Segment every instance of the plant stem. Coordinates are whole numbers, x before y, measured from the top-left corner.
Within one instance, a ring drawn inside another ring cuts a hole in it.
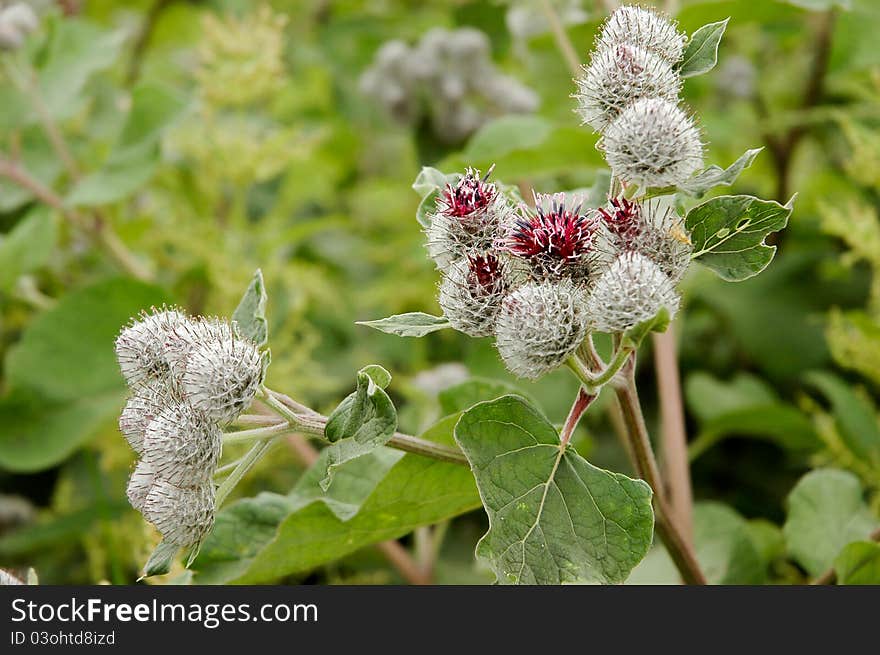
[[[579,379],[588,393],[594,394],[604,385],[613,380],[614,376],[624,367],[629,357],[633,352],[633,348],[629,346],[620,346],[617,349],[611,361],[606,365],[604,369],[597,373],[591,372],[585,364],[576,356],[569,359],[567,364]]]
[[[661,450],[670,504],[685,538],[693,543],[693,501],[686,431],[674,328],[671,324],[666,332],[653,334],[655,366],[661,414]]]
[[[651,446],[649,437],[642,413],[634,378],[635,364],[635,355],[627,369],[626,382],[616,387],[617,396],[620,403],[629,439],[630,451],[636,471],[641,478],[647,482],[654,492],[653,501],[656,518],[656,529],[686,584],[706,584],[705,576],[688,541],[684,538],[667,502],[659,470]]]
[[[832,566],[810,583],[813,585],[834,585],[837,581],[837,576],[835,568]],[[880,526],[868,536],[868,539],[876,542],[880,542]]]
[[[595,393],[590,393],[582,386],[581,386],[571,408],[563,428],[560,440],[563,446],[567,445],[570,441],[572,435],[580,419],[592,402],[597,397]]]
[[[224,479],[217,490],[215,498],[215,507],[219,508],[234,488],[247,473],[266,453],[281,437],[277,437],[273,439],[259,441],[253,446],[229,475],[228,477]]]
[[[550,0],[541,0],[541,7],[553,34],[557,48],[565,60],[571,72],[574,77],[579,77],[582,71],[582,67],[577,52],[558,15]]]
[[[288,422],[280,422],[273,425],[247,430],[243,430],[225,434],[223,440],[223,445],[266,439],[282,435],[295,431]]]

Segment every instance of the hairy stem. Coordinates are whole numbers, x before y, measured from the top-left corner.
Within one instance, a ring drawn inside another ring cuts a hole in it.
[[[258,440],[263,440],[286,434],[296,430],[286,422],[280,422],[273,425],[252,429],[228,433],[223,436],[223,444],[243,443]]]
[[[578,356],[573,356],[567,361],[567,365],[576,375],[588,393],[594,394],[603,386],[613,380],[627,362],[629,357],[635,350],[630,346],[619,346],[608,364],[601,370],[593,373]]]
[[[690,544],[684,537],[667,502],[658,465],[654,456],[641,408],[634,377],[635,356],[628,368],[625,383],[615,387],[617,396],[620,403],[629,438],[630,452],[637,473],[654,490],[653,501],[656,518],[656,530],[686,584],[706,584],[706,580]]]
[[[278,440],[281,437],[275,437],[277,438],[260,441],[253,446],[240,461],[230,474],[223,481],[217,489],[215,500],[215,507],[220,508],[229,494],[254,465],[259,461]]]
[[[564,446],[568,444],[575,429],[580,419],[596,397],[596,394],[588,392],[584,387],[580,387],[576,396],[564,425],[561,436],[561,444]]]

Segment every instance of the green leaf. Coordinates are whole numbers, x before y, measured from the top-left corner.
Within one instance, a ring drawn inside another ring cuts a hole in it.
[[[690,233],[694,248],[693,257],[714,271],[723,279],[729,281],[742,281],[760,273],[772,260],[777,248],[765,244],[764,239],[768,234],[783,229],[786,225],[792,209],[773,201],[760,200],[751,196],[721,196],[713,198],[690,210],[685,219],[686,227]]]
[[[55,216],[45,208],[41,207],[32,210],[16,224],[0,243],[0,292],[10,293],[20,277],[41,268],[49,259],[57,241],[57,224]]]
[[[387,333],[405,337],[421,337],[438,330],[450,327],[448,320],[444,317],[438,317],[420,312],[413,312],[370,321],[358,321],[357,325],[363,325]]]
[[[447,185],[455,185],[462,177],[460,173],[455,173],[447,175],[434,168],[428,167],[423,167],[412,186],[422,199],[417,210],[416,218],[423,227],[427,228],[430,223],[428,216],[435,208],[438,196]]]
[[[572,450],[561,446],[556,429],[520,397],[506,396],[496,400],[478,404],[463,414],[455,429],[455,438],[471,464],[489,520],[489,529],[477,546],[477,556],[488,560],[501,584],[556,584],[568,582],[618,583],[625,580],[634,566],[643,558],[651,544],[653,528],[652,493],[646,483],[594,467]]]
[[[855,394],[851,386],[832,374],[818,371],[807,374],[807,381],[821,391],[830,401],[836,426],[841,439],[854,456],[875,466],[880,465],[880,428],[877,411],[870,399]]]
[[[503,395],[514,394],[524,395],[521,391],[509,383],[501,381],[479,378],[472,378],[447,388],[439,392],[438,397],[443,414],[447,415],[467,410],[479,402],[495,399]]]
[[[331,414],[325,428],[325,436],[332,444],[325,450],[327,463],[324,477],[319,484],[324,491],[331,485],[336,469],[345,463],[370,452],[386,444],[396,431],[398,422],[396,409],[384,389],[390,382],[391,375],[381,366],[372,365],[360,370],[357,376],[357,390],[344,399]]]
[[[880,585],[880,544],[873,541],[859,541],[848,544],[835,559],[834,566],[838,585]]]
[[[467,160],[497,160],[514,151],[532,149],[542,145],[554,130],[553,124],[545,118],[534,115],[515,115],[511,114],[497,118],[488,122],[476,132],[470,140],[463,154]]]
[[[819,469],[806,474],[798,483],[788,497],[788,516],[783,528],[789,554],[811,575],[816,577],[830,567],[843,547],[851,542],[865,539],[878,524],[877,519],[873,516],[863,498],[863,490],[858,478],[849,472],[833,469]]]
[[[720,186],[731,186],[742,172],[751,165],[756,157],[764,148],[749,149],[733,163],[725,169],[715,165],[711,166],[685,182],[678,185],[678,189],[692,196],[699,198],[715,187]]]
[[[719,44],[730,19],[728,18],[723,20],[705,25],[701,27],[693,33],[687,44],[681,61],[679,65],[679,73],[683,79],[705,73],[714,68],[717,62]]]
[[[241,334],[261,347],[266,345],[268,338],[268,324],[265,312],[267,300],[267,295],[261,269],[257,269],[244,295],[232,316],[232,320],[236,323]]]
[[[479,507],[479,499],[472,476],[467,467],[407,453],[394,464],[353,516],[344,521],[322,502],[311,502],[285,518],[272,541],[261,548],[259,554],[250,561],[245,571],[229,581],[250,584],[270,581],[333,561],[373,543],[398,538],[411,532],[417,527],[437,523]],[[420,436],[425,439],[446,444],[452,444],[452,429],[459,417],[454,415],[442,420]],[[379,450],[351,462],[337,472],[337,481],[328,492],[334,492],[346,467],[355,466],[383,451]]]
[[[697,371],[688,375],[685,384],[685,395],[689,410],[693,412],[701,422],[710,421],[731,412],[755,406],[768,405],[778,402],[778,397],[771,386],[756,376],[746,373],[738,373],[730,381],[726,382],[714,377],[705,371]]]
[[[623,335],[623,341],[635,348],[639,346],[646,336],[653,332],[661,333],[666,331],[669,325],[671,319],[669,311],[667,307],[661,307],[657,314],[653,317],[634,326],[626,330]]]
[[[144,567],[141,579],[157,575],[162,575],[168,573],[180,547],[169,543],[163,540],[156,547],[153,551]]]
[[[19,132],[20,164],[33,178],[49,188],[53,188],[63,169],[63,164],[48,140],[41,126],[31,126],[23,129]],[[0,178],[0,212],[11,212],[34,200],[33,192],[9,180]],[[5,92],[0,88],[0,95]]]
[[[786,0],[789,4],[806,9],[814,11],[825,11],[837,7],[848,10],[852,8],[852,0]]]
[[[127,278],[115,278],[99,282],[66,295],[51,309],[39,315],[28,327],[19,342],[9,349],[5,363],[6,379],[10,389],[30,389],[53,401],[63,402],[124,390],[124,384],[115,359],[114,342],[122,326],[142,310],[168,302],[168,297],[162,288]]]
[[[880,319],[876,320],[862,311],[841,312],[835,308],[829,315],[826,331],[826,337],[834,359],[837,364],[848,369],[854,370],[880,386]]]
[[[106,503],[89,505],[84,509],[58,516],[54,516],[12,530],[0,537],[0,556],[7,558],[26,556],[31,557],[37,551],[58,546],[79,538],[93,529],[95,524],[102,520],[110,522],[132,508],[122,498],[118,503],[110,504]]]

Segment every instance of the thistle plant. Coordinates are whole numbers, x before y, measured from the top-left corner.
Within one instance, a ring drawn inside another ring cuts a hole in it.
[[[490,527],[477,546],[477,556],[488,561],[499,583],[623,582],[650,548],[655,528],[686,583],[706,582],[687,535],[671,510],[642,413],[635,381],[637,352],[646,335],[664,330],[683,305],[678,286],[695,260],[734,282],[763,271],[775,254],[764,238],[785,226],[792,207],[747,196],[717,196],[699,204],[693,202],[718,185],[730,185],[758,152],[749,151],[728,168],[703,167],[705,145],[696,120],[679,102],[684,79],[712,69],[726,21],[705,26],[688,37],[667,17],[639,7],[622,7],[602,26],[589,62],[580,72],[574,97],[582,122],[599,131],[598,145],[611,171],[610,182],[590,194],[533,191],[531,204],[523,201],[518,186],[501,182],[493,167],[448,174],[425,167],[412,186],[423,195],[417,217],[424,231],[427,256],[439,270],[438,301],[444,315],[401,314],[363,324],[398,336],[419,337],[450,327],[472,337],[492,337],[501,359],[515,377],[536,380],[558,369],[568,369],[580,384],[567,419],[559,431],[521,395],[509,394],[462,407],[438,424],[453,434],[438,438],[439,426],[418,437],[399,432],[396,411],[387,390],[392,376],[377,364],[359,370],[355,389],[328,417],[265,385],[267,350],[266,294],[259,271],[230,320],[189,318],[182,310],[168,309],[143,315],[119,335],[116,355],[133,394],[120,419],[120,429],[139,457],[129,485],[130,502],[164,536],[145,573],[164,572],[179,548],[188,548],[190,562],[210,531],[216,511],[243,476],[280,440],[290,435],[308,436],[325,444],[310,479],[327,494],[340,467],[365,466],[383,445],[452,465],[470,466]],[[615,394],[621,409],[627,451],[638,479],[594,467],[570,445],[580,419],[605,387]],[[222,465],[224,446],[251,443],[244,456]],[[603,358],[592,341],[595,333],[610,334],[611,353]],[[348,548],[357,543],[359,530],[342,532]],[[369,85],[389,83],[381,71],[373,73]],[[388,516],[409,511],[402,502],[388,509]],[[431,471],[404,475],[414,485]],[[400,53],[381,56],[401,66]]]

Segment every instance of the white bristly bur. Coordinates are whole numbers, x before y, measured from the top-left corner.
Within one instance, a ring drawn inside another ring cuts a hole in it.
[[[257,344],[239,335],[234,329],[227,333],[225,329],[213,336],[195,343],[185,357],[179,377],[179,385],[184,399],[198,411],[217,423],[226,424],[232,421],[249,407],[262,381],[263,373],[263,358]]]
[[[575,96],[578,102],[577,110],[583,122],[598,131],[604,130],[620,113],[627,105],[641,98],[662,98],[671,102],[676,102],[681,86],[681,79],[670,63],[661,57],[641,47],[624,43],[617,43],[598,49],[593,55],[589,65],[585,67],[583,76],[577,80],[578,92]]]
[[[144,461],[139,461],[131,474],[126,490],[127,498],[134,509],[143,512],[144,502],[156,478],[156,473],[153,467],[148,463]]]
[[[158,381],[154,381],[138,387],[128,400],[119,417],[119,428],[133,450],[139,454],[143,454],[143,444],[144,436],[147,426],[162,410],[169,403],[171,395],[164,384]]]
[[[146,426],[143,443],[143,460],[152,468],[157,478],[179,486],[192,486],[210,481],[221,455],[222,447],[222,432],[217,425],[187,403],[179,402],[166,407]]]
[[[607,333],[621,332],[653,317],[665,306],[673,317],[679,307],[679,297],[671,280],[653,261],[636,252],[627,252],[616,258],[607,271],[600,276],[587,300],[587,308],[592,329]]]
[[[661,57],[671,64],[677,63],[682,57],[687,39],[686,35],[678,30],[675,24],[655,11],[636,6],[623,6],[616,10],[605,23],[597,40],[597,49],[616,45],[622,43],[633,45],[643,48]]]
[[[690,266],[693,247],[682,217],[677,213],[669,196],[645,201],[641,206],[645,224],[643,230],[634,238],[634,249],[649,258],[669,277],[673,284],[678,284],[683,278]]]
[[[198,543],[203,539],[213,526],[215,505],[215,493],[213,484],[209,482],[195,487],[179,487],[162,480],[156,480],[150,488],[143,502],[143,516],[157,528],[168,543],[183,547]]]
[[[537,379],[562,365],[571,354],[582,342],[586,336],[588,324],[583,290],[568,279],[525,284],[509,295],[504,301],[496,323],[496,343],[499,353],[508,369],[517,376],[530,379]]]
[[[627,183],[635,184],[641,187],[661,187],[682,183],[703,166],[703,145],[698,131],[690,117],[674,103],[663,99],[654,98],[639,100],[628,106],[606,129],[601,144],[613,173]]]
[[[443,277],[439,290],[438,300],[444,314],[453,328],[470,336],[479,337],[492,335],[494,329],[495,319],[501,307],[502,300],[507,292],[504,267],[494,255],[488,255],[458,260],[452,263]]]
[[[116,357],[122,374],[129,386],[135,388],[151,381],[168,382],[170,375],[169,362],[167,356],[177,333],[189,323],[189,319],[182,313],[175,309],[155,311],[150,314],[143,313],[130,325],[123,330],[116,339],[115,346]]]

